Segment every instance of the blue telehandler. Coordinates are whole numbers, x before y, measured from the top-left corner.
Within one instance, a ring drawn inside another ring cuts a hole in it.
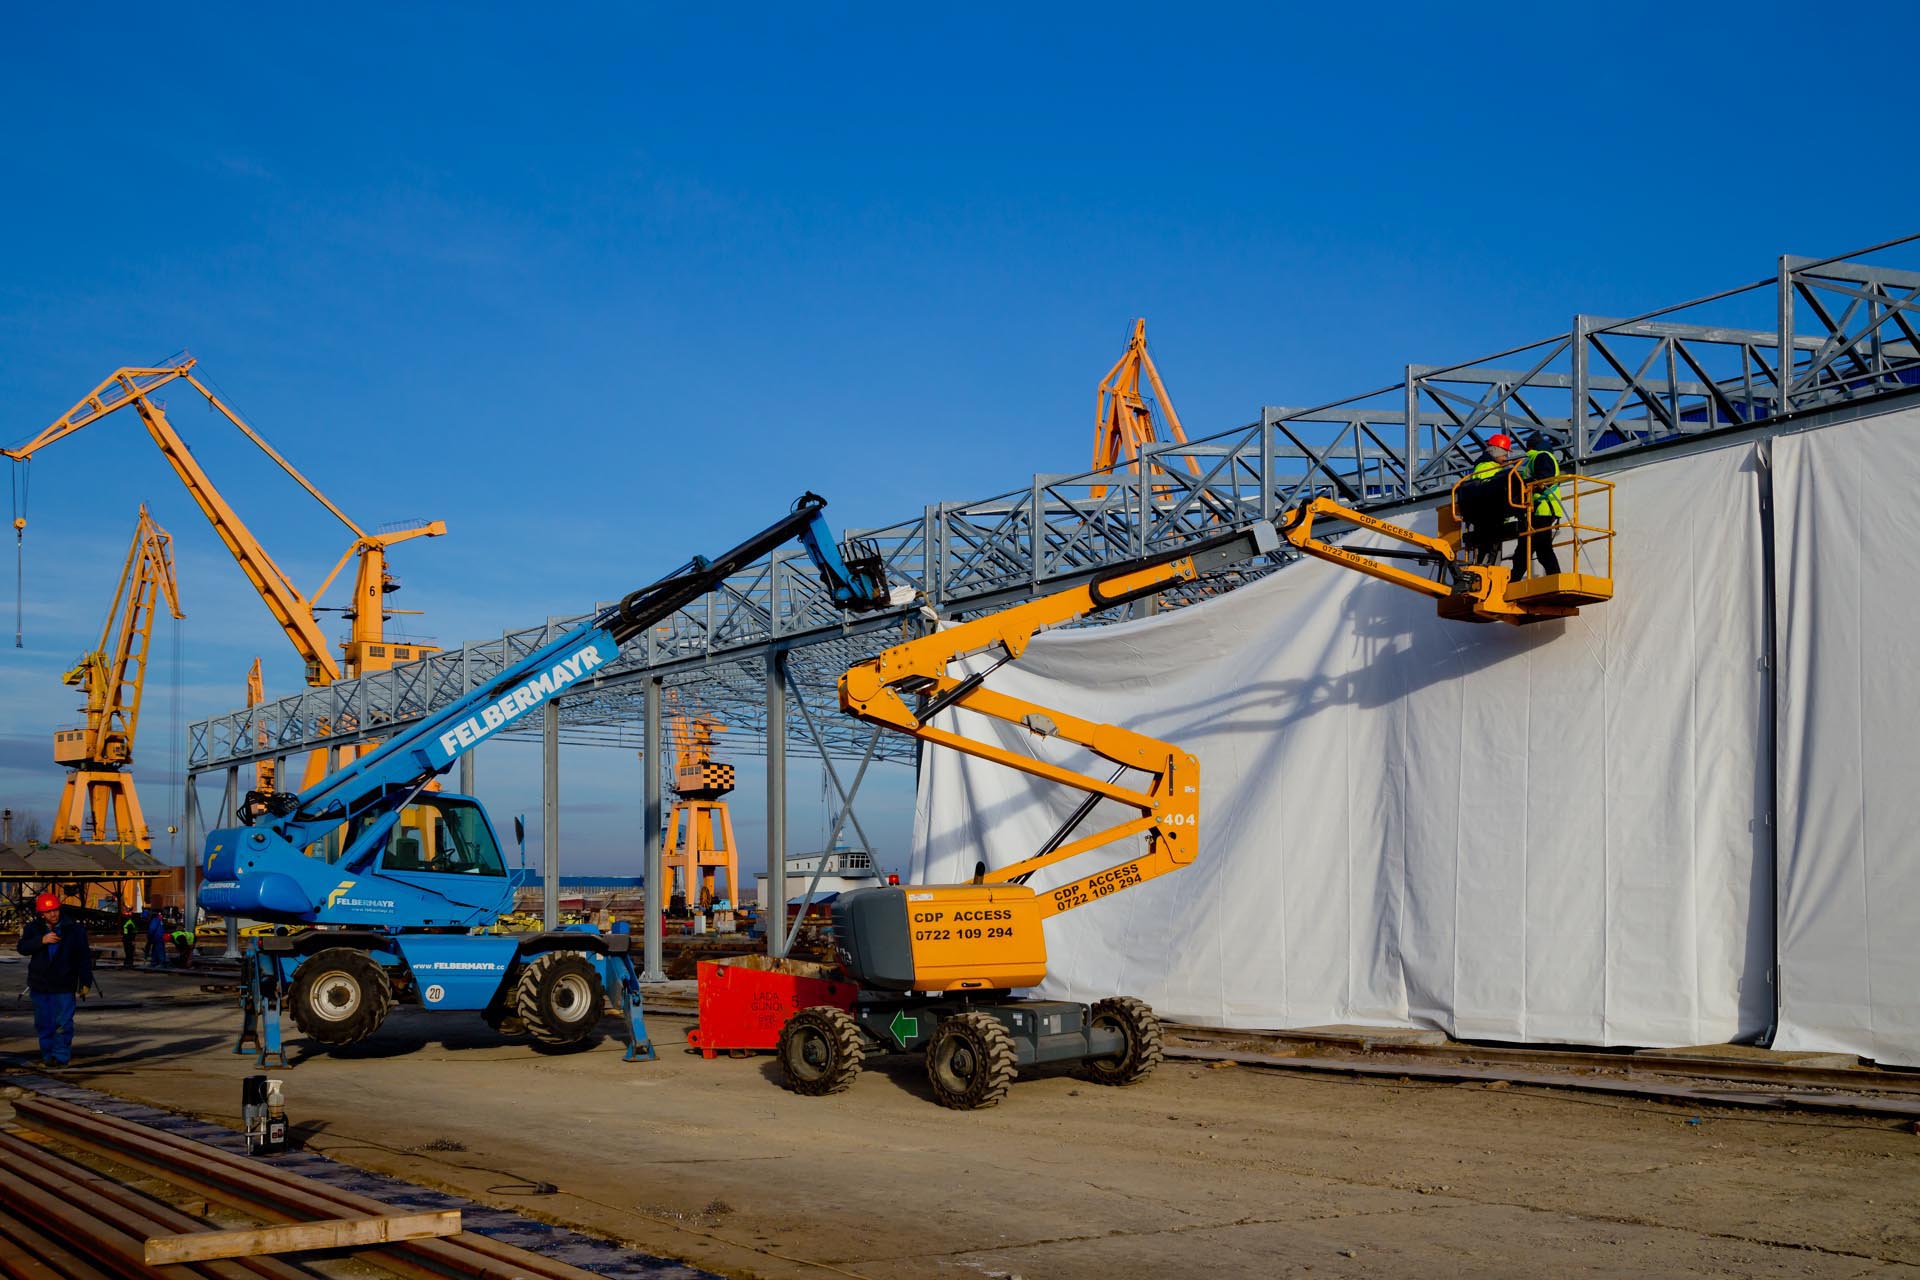
[[[414,1002],[429,1010],[481,1011],[495,1029],[553,1047],[576,1043],[596,1028],[611,989],[629,1029],[628,1060],[650,1057],[628,933],[602,934],[588,926],[522,935],[483,932],[510,908],[520,877],[508,873],[489,817],[474,798],[429,789],[461,756],[555,697],[590,684],[626,643],[790,539],[801,541],[836,606],[851,613],[883,609],[892,601],[881,557],[871,543],[836,544],[822,514],[826,501],[808,492],[785,517],[714,560],[698,557],[504,671],[497,679],[386,739],[378,748],[299,793],[249,791],[236,817],[244,825],[212,831],[206,839],[198,906],[222,916],[308,929],[264,935],[250,942],[243,961],[244,1024],[236,1052],[256,1051],[260,1064],[285,1063],[279,1019],[284,1008],[305,1035],[329,1045],[349,1045],[371,1036],[397,1002]]]

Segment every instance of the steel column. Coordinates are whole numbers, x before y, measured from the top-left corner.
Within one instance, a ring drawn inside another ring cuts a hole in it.
[[[643,962],[640,980],[646,982],[664,982],[663,947],[663,912],[667,905],[663,842],[663,806],[664,740],[662,681],[656,677],[646,683],[644,701],[645,726],[642,759],[644,782],[643,830],[645,902],[643,930]],[[738,899],[737,886],[729,886]]]
[[[1778,262],[1778,334],[1777,361],[1778,399],[1775,406],[1775,416],[1788,414],[1793,408],[1790,393],[1794,348],[1793,257],[1782,255]]]
[[[543,927],[547,930],[557,929],[559,922],[558,901],[559,853],[559,699],[552,699],[544,704],[542,749],[543,775],[542,793]]]
[[[1419,454],[1420,432],[1419,396],[1417,379],[1412,365],[1406,365],[1404,371],[1405,454],[1405,495],[1410,497],[1417,493],[1420,476]]]
[[[189,771],[186,777],[186,784],[182,815],[182,823],[185,835],[184,850],[184,866],[190,869],[196,866],[202,841],[200,832],[201,820],[197,789],[197,776]],[[186,871],[185,875],[191,876],[193,871]]]
[[[476,777],[475,760],[477,753],[477,747],[468,750],[459,760],[459,788],[462,795],[475,796]]]
[[[1591,321],[1586,315],[1575,315],[1571,331],[1570,368],[1570,444],[1571,456],[1576,463],[1585,463],[1590,449],[1588,417],[1589,378],[1589,358],[1588,343]]]
[[[776,648],[768,655],[766,692],[767,742],[766,822],[767,826],[767,892],[761,908],[761,924],[769,955],[778,957],[785,928],[786,879],[785,875],[786,761],[785,705],[787,652]]]

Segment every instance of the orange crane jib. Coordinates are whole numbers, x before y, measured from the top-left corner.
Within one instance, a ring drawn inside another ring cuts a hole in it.
[[[132,406],[159,449],[302,658],[308,684],[319,687],[438,651],[433,646],[385,644],[383,623],[393,611],[384,607],[383,598],[396,586],[385,570],[386,548],[412,538],[444,534],[444,522],[432,521],[370,534],[348,516],[193,373],[197,362],[189,356],[166,366],[120,368],[34,438],[16,449],[0,450],[0,455],[25,464],[41,449],[103,419],[120,408]],[[354,541],[311,599],[301,593],[223,497],[174,428],[154,393],[176,380],[191,387],[350,531]],[[350,620],[349,639],[341,646],[344,667],[321,631],[315,615],[320,598],[349,559],[359,556],[353,601],[344,610]]]

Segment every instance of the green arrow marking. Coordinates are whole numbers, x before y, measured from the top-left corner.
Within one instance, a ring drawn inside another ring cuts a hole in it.
[[[894,1016],[889,1025],[890,1032],[900,1046],[904,1048],[910,1039],[917,1038],[919,1019],[915,1016],[909,1016],[903,1011],[898,1011]]]

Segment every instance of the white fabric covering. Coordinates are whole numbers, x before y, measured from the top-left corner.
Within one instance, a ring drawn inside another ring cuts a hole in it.
[[[1913,615],[1920,578],[1920,412],[1911,410],[1777,440],[1774,444],[1777,595],[1781,1004],[1777,1048],[1846,1050],[1890,1063],[1920,1065],[1920,756],[1915,719],[1920,710],[1920,638]]]
[[[1085,1000],[1118,991],[1142,996],[1166,1016],[1216,1026],[1295,1027],[1336,1023],[1431,1026],[1471,1039],[1653,1045],[1703,1044],[1761,1032],[1771,1019],[1771,853],[1763,814],[1771,755],[1756,447],[1748,444],[1617,473],[1616,599],[1573,620],[1521,628],[1441,622],[1428,599],[1326,564],[1304,562],[1208,604],[1151,619],[1045,635],[990,687],[1077,715],[1127,725],[1193,749],[1203,764],[1201,856],[1191,867],[1049,921],[1050,994]],[[978,857],[1000,867],[1035,850],[1081,796],[954,753],[930,748],[922,766],[912,878],[933,883],[967,880]],[[1057,743],[949,711],[949,726],[1063,760]],[[1080,873],[1111,849],[1034,877],[1041,888]],[[1104,806],[1082,831],[1117,820]]]

